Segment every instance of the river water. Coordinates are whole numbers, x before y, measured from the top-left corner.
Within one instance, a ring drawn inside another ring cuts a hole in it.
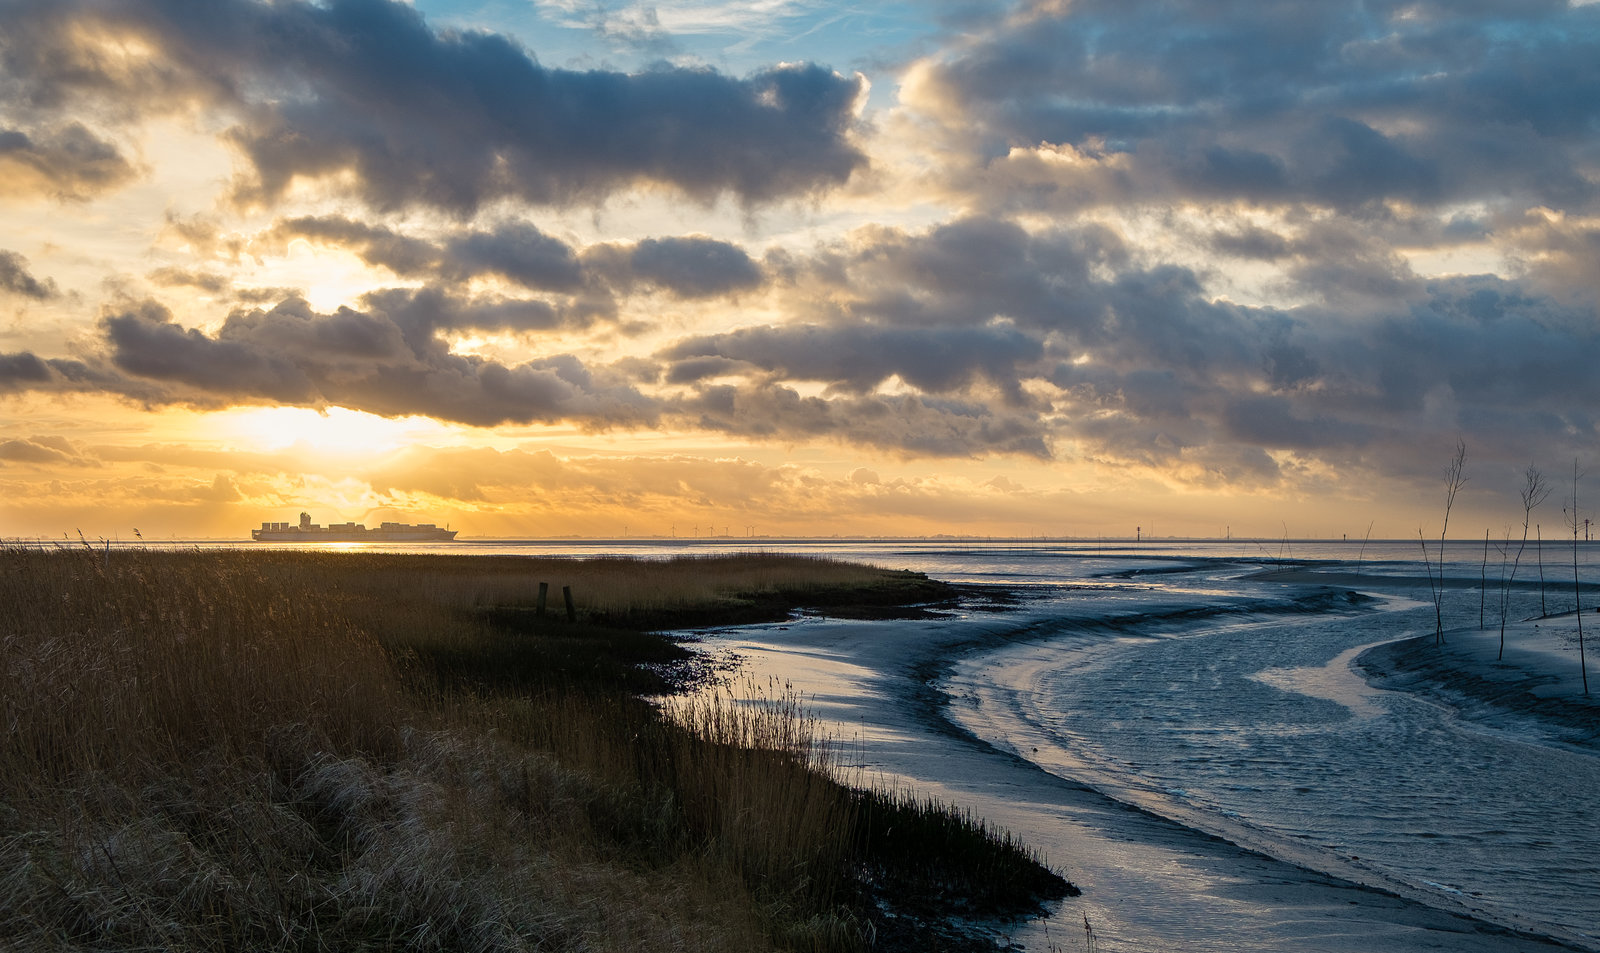
[[[1148,567],[1095,567],[1095,578],[1151,587],[1140,592],[1068,589],[1043,597],[1054,620],[1021,644],[996,647],[961,659],[946,682],[959,724],[1056,774],[1081,781],[1124,802],[1279,858],[1451,907],[1459,904],[1491,921],[1600,948],[1600,824],[1596,823],[1600,752],[1563,744],[1530,721],[1518,732],[1461,720],[1452,708],[1403,693],[1373,689],[1350,665],[1367,646],[1434,630],[1434,609],[1426,590],[1380,589],[1370,602],[1355,602],[1343,590],[1303,584],[1261,586],[1236,564],[1189,560],[1152,575]],[[1448,592],[1446,625],[1477,626],[1479,595],[1468,589]],[[1521,592],[1510,613],[1519,618],[1538,612],[1538,593]],[[1421,566],[1390,560],[1367,571],[1415,573]]]

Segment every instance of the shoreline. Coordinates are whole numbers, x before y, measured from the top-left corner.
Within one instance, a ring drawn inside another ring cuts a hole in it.
[[[1443,645],[1435,645],[1433,634],[1400,639],[1370,648],[1355,661],[1375,687],[1412,694],[1449,707],[1464,719],[1494,729],[1513,727],[1543,735],[1550,741],[1600,753],[1600,669],[1595,664],[1600,658],[1589,658],[1590,695],[1582,694],[1580,665],[1572,634],[1576,629],[1576,613],[1569,612],[1508,624],[1502,659],[1499,629],[1455,629],[1446,631]],[[1600,615],[1590,609],[1583,618],[1595,620],[1593,629],[1585,628],[1584,638],[1591,657],[1600,646]]]
[[[966,610],[943,622],[896,628],[816,618],[705,634],[707,643],[738,655],[747,674],[779,674],[819,701],[819,715],[846,728],[842,746],[854,752],[858,768],[963,804],[1039,849],[1085,890],[1082,897],[1064,902],[1050,919],[1016,926],[1006,935],[1026,949],[1050,949],[1082,914],[1091,919],[1103,950],[1181,947],[1189,950],[1306,949],[1337,951],[1409,951],[1438,946],[1477,953],[1519,950],[1580,949],[1536,930],[1522,930],[1474,915],[1465,902],[1457,909],[1283,860],[1124,803],[1081,782],[1059,766],[1035,764],[1022,741],[972,723],[973,712],[983,709],[985,656],[1011,649],[1021,650],[1047,619],[1024,601],[1002,613]],[[1163,911],[1127,911],[1159,896]]]

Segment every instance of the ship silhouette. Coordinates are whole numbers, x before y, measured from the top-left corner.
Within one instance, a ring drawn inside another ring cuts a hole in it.
[[[349,522],[324,526],[312,523],[309,514],[302,512],[298,524],[263,522],[260,529],[251,531],[252,540],[266,542],[382,542],[447,541],[455,539],[457,531],[438,527],[434,523],[412,524],[385,522],[375,529],[369,529],[362,524]]]

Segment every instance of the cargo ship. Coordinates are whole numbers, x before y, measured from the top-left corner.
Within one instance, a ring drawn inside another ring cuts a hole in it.
[[[409,524],[385,522],[375,529],[369,529],[362,524],[352,523],[331,524],[325,527],[311,522],[309,514],[301,512],[299,524],[263,522],[260,529],[250,531],[253,540],[267,542],[400,542],[449,541],[455,538],[457,531],[438,527],[434,524]]]

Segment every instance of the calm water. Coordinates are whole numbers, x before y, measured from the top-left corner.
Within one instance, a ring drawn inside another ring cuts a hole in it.
[[[1217,544],[1158,554],[1012,553],[973,567],[951,567],[950,575],[1042,585],[1029,614],[1042,617],[1024,643],[997,647],[962,660],[945,687],[960,699],[955,714],[968,728],[1063,776],[1081,780],[1129,803],[1281,858],[1344,876],[1458,904],[1496,920],[1600,946],[1600,835],[1592,792],[1600,791],[1600,755],[1554,743],[1536,729],[1520,733],[1462,722],[1451,710],[1402,693],[1372,690],[1349,666],[1364,647],[1434,628],[1426,585],[1385,590],[1374,601],[1358,607],[1311,585],[1267,585],[1240,578],[1278,560],[1221,560]],[[1361,553],[1363,573],[1405,577],[1423,575],[1414,544],[1381,544]],[[1551,610],[1570,607],[1571,593],[1555,587],[1563,568],[1570,588],[1571,545],[1545,552]],[[1296,558],[1325,560],[1315,568],[1332,572],[1358,568],[1342,546],[1299,544]],[[1446,625],[1477,625],[1478,592],[1468,589],[1448,594]],[[1483,570],[1467,546],[1454,546],[1449,576],[1475,581]],[[1537,614],[1539,593],[1525,591],[1513,600],[1512,617]],[[1580,576],[1594,581],[1593,550],[1580,552]]]
[[[1064,606],[1055,634],[1033,645],[1001,649],[964,661],[954,682],[977,703],[965,722],[1028,753],[1030,759],[1154,812],[1282,858],[1368,883],[1406,886],[1408,896],[1442,895],[1497,920],[1563,935],[1600,933],[1600,825],[1594,824],[1593,792],[1600,790],[1600,756],[1549,742],[1535,730],[1522,734],[1463,723],[1451,710],[1404,694],[1373,690],[1350,671],[1349,662],[1366,645],[1432,629],[1432,604],[1393,597],[1373,609],[1162,620],[1149,603],[1136,609],[1156,615],[1109,636],[1095,620],[1072,618],[1076,606]],[[1253,598],[1198,574],[1164,583],[1176,589],[1192,582],[1207,601]]]

